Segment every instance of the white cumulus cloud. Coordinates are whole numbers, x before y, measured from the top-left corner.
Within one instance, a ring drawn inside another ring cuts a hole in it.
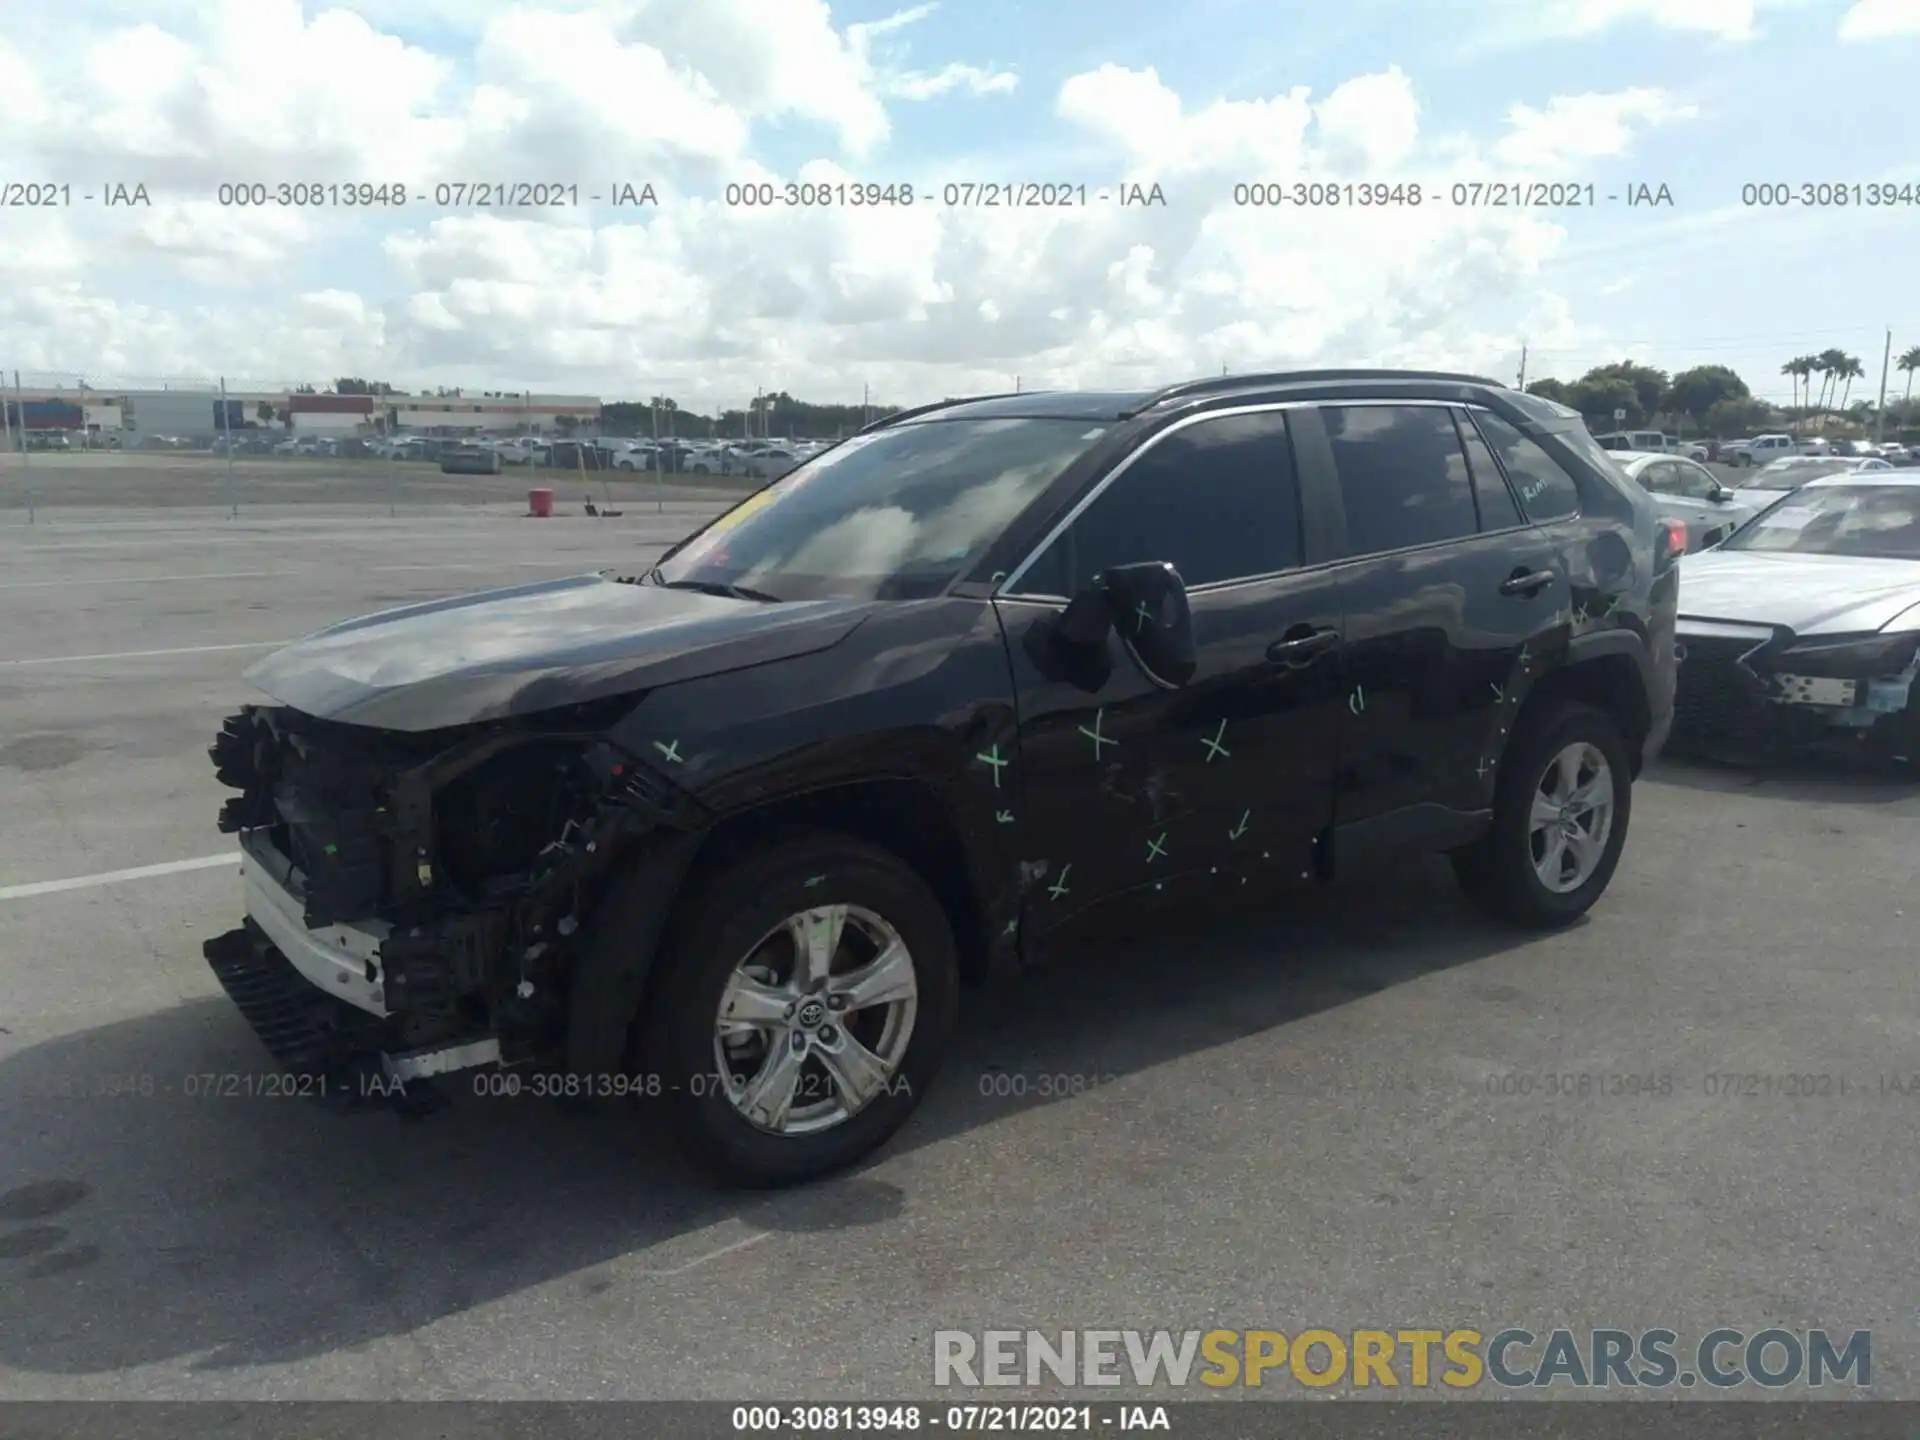
[[[1850,41],[1864,41],[1906,36],[1920,35],[1920,0],[1856,0],[1843,16],[1839,28],[1840,39]]]

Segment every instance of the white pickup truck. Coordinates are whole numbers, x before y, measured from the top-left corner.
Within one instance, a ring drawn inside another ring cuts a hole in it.
[[[1739,467],[1759,466],[1790,455],[1818,453],[1825,448],[1825,442],[1809,440],[1803,441],[1784,433],[1770,433],[1720,446],[1719,457],[1720,462]]]

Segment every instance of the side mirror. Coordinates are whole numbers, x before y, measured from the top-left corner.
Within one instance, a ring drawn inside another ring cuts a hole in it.
[[[1072,600],[1051,628],[1055,642],[1073,651],[1090,652],[1101,648],[1113,626],[1113,612],[1110,599],[1097,577],[1094,582],[1081,590]]]
[[[1717,485],[1709,497],[1715,503],[1726,503],[1732,499],[1734,492],[1729,488],[1723,485]]]
[[[1109,569],[1095,582],[1105,591],[1109,621],[1149,678],[1172,688],[1187,684],[1197,669],[1196,642],[1189,599],[1182,579],[1170,563],[1145,562]]]

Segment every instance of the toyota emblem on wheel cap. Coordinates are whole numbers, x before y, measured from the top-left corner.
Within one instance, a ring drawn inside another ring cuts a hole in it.
[[[811,1028],[821,1023],[825,1017],[825,1006],[817,999],[809,999],[801,1007],[796,1018],[799,1025],[806,1028]]]

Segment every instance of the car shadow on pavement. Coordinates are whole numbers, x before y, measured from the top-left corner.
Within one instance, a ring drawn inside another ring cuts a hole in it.
[[[1920,795],[1920,763],[1903,764],[1835,757],[1801,757],[1767,764],[1663,757],[1648,768],[1648,778],[1662,784],[1715,794],[1751,794],[1771,800],[1825,804],[1894,804]]]
[[[0,1059],[0,1364],[43,1375],[96,1375],[139,1366],[182,1363],[201,1372],[301,1361],[400,1335],[534,1287],[570,1286],[582,1300],[633,1280],[663,1284],[753,1232],[818,1233],[883,1223],[912,1207],[911,1181],[890,1177],[890,1163],[969,1132],[1040,1105],[1076,1102],[1039,1077],[1123,1077],[1253,1036],[1434,972],[1488,957],[1526,939],[1471,913],[1442,861],[1353,878],[1327,891],[1213,915],[1173,912],[1127,934],[1090,932],[1058,960],[967,995],[955,1052],[928,1101],[894,1142],[853,1174],[770,1195],[718,1192],[687,1171],[646,1115],[572,1113],[546,1100],[482,1098],[459,1086],[451,1108],[417,1123],[383,1113],[339,1115],[303,1099],[260,1095],[274,1067],[227,1002],[208,999],[44,1042]],[[1027,1075],[1023,1087],[989,1077]]]

